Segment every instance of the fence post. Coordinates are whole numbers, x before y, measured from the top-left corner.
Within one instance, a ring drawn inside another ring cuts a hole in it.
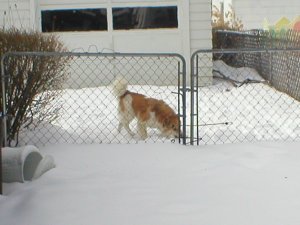
[[[0,77],[1,84],[0,84],[2,88],[2,107],[4,106],[2,109],[2,112],[0,112],[0,195],[4,194],[3,193],[3,173],[2,153],[2,146],[6,144],[4,140],[3,133],[4,135],[4,129],[6,129],[4,126],[4,121],[5,105],[5,89],[4,70],[4,56],[2,56],[1,59],[0,66],[1,70]]]
[[[3,193],[2,182],[3,181],[2,176],[2,152],[3,136],[3,131],[2,133],[3,126],[2,115],[0,118],[0,195],[4,194]]]

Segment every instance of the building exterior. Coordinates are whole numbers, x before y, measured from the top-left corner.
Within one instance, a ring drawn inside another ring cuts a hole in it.
[[[25,29],[42,31],[44,34],[55,33],[64,43],[69,51],[84,52],[106,52],[141,53],[177,53],[182,55],[186,59],[187,67],[187,74],[189,74],[190,66],[190,58],[193,52],[199,49],[209,49],[212,47],[211,20],[211,0],[0,0],[0,26],[5,28],[14,27]],[[71,79],[76,80],[75,74]]]
[[[45,32],[54,32],[58,34],[70,50],[79,49],[83,49],[87,51],[95,48],[99,51],[128,52],[170,52],[179,53],[188,58],[194,50],[201,48],[211,48],[211,2],[207,0],[96,0],[0,0],[0,26],[7,28],[13,26],[20,28],[39,30]],[[102,20],[103,24],[88,25],[98,19]],[[156,24],[149,24],[150,18],[156,16]],[[59,24],[54,21],[59,19],[64,20],[65,24]],[[164,14],[167,10],[170,14],[168,18],[158,14]],[[72,24],[66,25],[68,23],[83,23],[80,25]],[[121,21],[125,24],[113,24]],[[134,15],[135,19],[129,18]]]

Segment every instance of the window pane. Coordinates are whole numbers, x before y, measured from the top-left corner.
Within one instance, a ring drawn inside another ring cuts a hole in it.
[[[148,29],[155,28],[178,28],[177,10],[177,6],[169,6],[167,7],[144,7],[122,8],[113,8],[113,27],[115,30],[128,29],[145,29],[150,28]]]
[[[107,13],[106,9],[70,9],[66,10],[48,10],[42,11],[42,31],[45,32],[70,31],[96,31],[107,30]]]

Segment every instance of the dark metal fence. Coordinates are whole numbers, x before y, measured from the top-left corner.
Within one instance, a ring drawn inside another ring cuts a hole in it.
[[[300,49],[294,49],[290,50],[284,49],[238,49],[232,50],[228,49],[226,50],[200,50],[194,53],[192,59],[192,71],[191,80],[192,84],[191,95],[191,119],[190,140],[192,144],[218,144],[240,142],[247,142],[269,140],[300,140],[300,103],[295,96],[299,96],[299,89],[290,87],[299,85],[299,64]],[[279,90],[278,86],[288,87],[287,94]],[[212,81],[210,86],[204,85],[208,80]],[[281,64],[276,63],[276,59],[281,60]],[[297,68],[288,70],[292,66]],[[290,59],[291,55],[296,59]]]
[[[247,66],[256,69],[264,79],[268,80],[272,86],[279,90],[284,92],[297,99],[300,100],[300,55],[298,49],[300,49],[300,32],[292,31],[282,32],[278,33],[274,32],[269,32],[257,30],[245,32],[221,31],[217,31],[215,36],[216,38],[216,44],[219,49],[262,49],[267,51],[261,52],[249,52],[245,51],[238,54],[234,54],[232,55],[228,54],[224,57],[220,55],[215,56],[233,66]],[[274,53],[273,49],[279,50]]]
[[[184,58],[177,54],[144,54],[98,53],[65,53],[17,52],[6,54],[2,59],[3,76],[6,90],[4,103],[6,128],[5,132],[5,140],[11,145],[34,144],[38,146],[62,143],[136,143],[142,140],[137,134],[132,137],[124,130],[118,131],[118,100],[113,94],[111,85],[117,76],[125,78],[128,82],[128,90],[165,101],[179,115],[181,122],[181,132],[180,143],[185,143],[186,133],[186,66]],[[41,69],[46,68],[41,76],[47,76],[49,71],[45,62],[57,58],[67,58],[63,74],[61,89],[51,89],[39,93],[32,101],[30,109],[23,119],[23,123],[16,135],[12,135],[14,121],[19,114],[19,106],[24,99],[15,97],[28,95],[28,87],[35,88],[29,85],[34,70],[37,74]],[[162,137],[156,129],[149,129],[146,142],[169,142],[174,140]],[[22,75],[23,85],[18,91],[13,91],[14,80]],[[22,71],[16,68],[24,62],[28,62]],[[130,124],[132,130],[136,131],[136,120]],[[17,66],[12,68],[12,64]]]
[[[256,49],[274,49],[295,48],[300,47],[300,32],[292,30],[284,31],[280,32],[259,30],[241,31],[242,32],[234,31],[230,31],[218,30],[213,32],[215,37],[214,44],[214,49],[240,49],[244,48],[249,49],[249,48]]]

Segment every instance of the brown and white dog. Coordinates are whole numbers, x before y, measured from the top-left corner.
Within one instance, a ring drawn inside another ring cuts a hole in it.
[[[112,86],[114,95],[118,98],[119,102],[118,106],[119,122],[118,131],[120,132],[123,126],[132,137],[135,133],[130,129],[129,125],[135,117],[137,120],[137,127],[139,136],[143,139],[147,139],[147,127],[155,128],[159,129],[164,137],[170,138],[175,137],[179,137],[179,131],[180,121],[178,116],[171,107],[167,105],[164,101],[152,98],[149,98],[141,94],[128,91],[127,89],[128,83],[125,79],[119,77],[113,82]]]

